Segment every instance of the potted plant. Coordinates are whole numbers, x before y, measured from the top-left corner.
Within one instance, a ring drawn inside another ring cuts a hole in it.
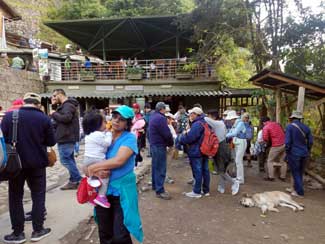
[[[127,79],[132,80],[141,80],[143,75],[144,71],[141,67],[129,67],[126,69]]]
[[[191,79],[193,76],[192,72],[196,69],[197,65],[196,63],[192,62],[191,63],[182,65],[183,66],[178,66],[177,70],[176,71],[176,78],[179,79]]]
[[[95,81],[96,76],[95,75],[93,71],[89,70],[82,69],[80,72],[80,80],[85,81]]]

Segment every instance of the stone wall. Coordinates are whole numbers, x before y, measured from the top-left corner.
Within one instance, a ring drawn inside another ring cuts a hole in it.
[[[0,58],[0,106],[5,110],[9,108],[14,100],[18,98],[22,98],[25,93],[27,92],[44,93],[44,83],[40,79],[38,73],[21,70],[16,70],[8,67],[7,63],[4,58]]]

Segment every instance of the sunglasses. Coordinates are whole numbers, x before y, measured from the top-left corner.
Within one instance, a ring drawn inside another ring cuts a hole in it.
[[[112,119],[117,120],[122,122],[126,122],[127,120],[118,114],[116,113],[115,112],[112,116]]]

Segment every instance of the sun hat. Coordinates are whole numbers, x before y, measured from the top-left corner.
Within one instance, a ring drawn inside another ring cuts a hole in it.
[[[24,95],[23,100],[32,99],[37,100],[40,104],[41,102],[41,96],[38,94],[30,92],[29,92]]]
[[[228,116],[227,115],[230,110],[225,110],[223,113],[224,116]]]
[[[301,112],[299,111],[294,110],[289,118],[292,119],[292,118],[303,119],[303,116]]]
[[[239,117],[236,112],[235,110],[230,110],[229,112],[228,110],[227,117],[226,116],[225,120],[230,120],[239,118]]]
[[[194,113],[198,115],[199,115],[203,114],[203,110],[202,109],[198,107],[195,107],[193,108],[188,111],[190,113],[188,114]]]
[[[162,109],[166,109],[166,104],[163,102],[158,102],[155,107],[156,110],[159,111]]]
[[[122,105],[112,112],[113,113],[118,113],[125,119],[133,119],[134,117],[134,112],[132,108],[128,106],[124,105]]]

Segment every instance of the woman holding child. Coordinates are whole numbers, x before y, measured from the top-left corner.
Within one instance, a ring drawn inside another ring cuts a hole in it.
[[[143,234],[140,216],[138,208],[138,200],[135,175],[133,171],[135,164],[135,157],[138,151],[136,138],[130,131],[134,114],[133,110],[129,106],[122,105],[112,112],[112,144],[108,149],[106,155],[106,160],[88,166],[84,169],[88,176],[96,176],[100,178],[107,178],[109,174],[108,188],[106,193],[108,202],[110,203],[110,207],[106,208],[99,205],[95,206],[96,217],[98,224],[100,244],[112,244],[117,243],[124,244],[128,244],[132,243],[130,232],[139,242],[143,242]]]

